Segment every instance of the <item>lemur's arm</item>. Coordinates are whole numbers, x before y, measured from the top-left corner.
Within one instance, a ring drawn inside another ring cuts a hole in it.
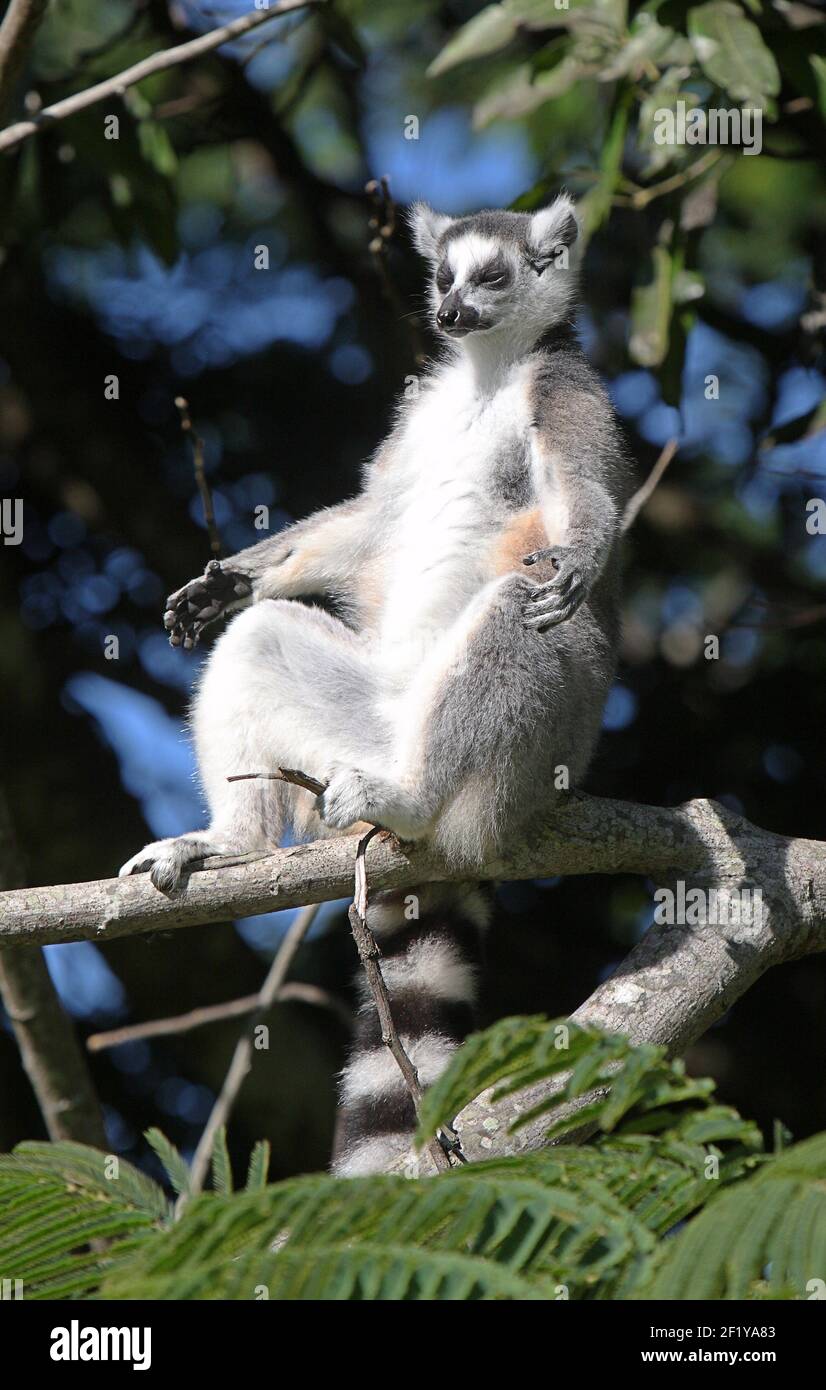
[[[546,516],[549,534],[559,530],[560,515],[564,522],[565,542],[525,557],[523,564],[532,565],[543,559],[551,559],[556,573],[550,581],[539,585],[531,596],[526,617],[527,625],[539,631],[569,619],[595,586],[621,534],[622,515],[631,480],[627,458],[611,405],[600,386],[594,389],[586,379],[573,385],[561,384],[542,398],[536,413],[532,437],[534,476],[541,509]]]
[[[291,598],[335,592],[346,592],[368,539],[370,510],[365,495],[318,512],[228,559],[210,561],[204,573],[168,597],[164,623],[173,645],[193,648],[205,627],[222,614],[265,598]]]

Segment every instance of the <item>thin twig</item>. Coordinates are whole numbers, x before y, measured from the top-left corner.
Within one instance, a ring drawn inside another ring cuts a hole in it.
[[[354,940],[379,1017],[382,1041],[394,1058],[400,1070],[418,1115],[423,1092],[419,1081],[418,1074],[402,1044],[393,1020],[389,996],[379,964],[380,952],[367,922],[368,890],[366,866],[366,850],[369,843],[379,832],[379,827],[373,827],[360,839],[356,855],[354,899],[348,914]],[[451,1166],[447,1153],[437,1139],[432,1139],[427,1147],[437,1168],[444,1171]]]
[[[668,467],[678,448],[678,441],[675,437],[667,442],[644,483],[634,494],[628,503],[623,516],[621,528],[623,532],[628,531],[634,523],[639,513],[647,503]]]
[[[85,1041],[88,1052],[94,1053],[138,1041],[187,1033],[198,1028],[255,1012],[259,1006],[261,994],[257,993],[214,1005],[200,1007],[183,1014],[123,1027],[90,1035]],[[353,1030],[353,1017],[345,1002],[318,986],[303,982],[292,982],[284,985],[274,1000],[275,1004],[299,1002],[330,1010],[349,1032]]]
[[[201,1191],[211,1161],[214,1144],[218,1132],[226,1123],[251,1065],[255,1034],[258,1025],[277,997],[298,950],[320,909],[315,904],[302,908],[287,932],[273,960],[258,997],[258,1006],[250,1018],[244,1033],[238,1041],[223,1085],[200,1139],[191,1165],[189,1190],[179,1198],[176,1211],[179,1215],[188,1199]]]
[[[179,414],[182,432],[192,443],[194,475],[202,503],[205,523],[213,556],[218,560],[223,556],[223,550],[220,535],[215,519],[212,495],[205,471],[205,451],[204,440],[196,433],[192,421],[187,400],[179,395],[174,401]]]
[[[427,357],[420,318],[416,313],[408,313],[389,271],[388,264],[388,248],[397,226],[396,206],[390,192],[388,176],[384,175],[377,179],[371,179],[365,186],[365,191],[374,208],[368,223],[373,234],[368,247],[373,258],[385,298],[397,317],[405,321],[410,337],[414,362],[421,366]]]
[[[826,618],[826,605],[795,606],[787,603],[779,603],[768,600],[759,595],[751,595],[741,606],[741,611],[756,607],[763,609],[767,615],[756,621],[733,621],[728,624],[724,631],[749,630],[789,630],[821,622]],[[776,616],[771,616],[772,611]]]
[[[130,67],[82,92],[76,93],[44,109],[32,118],[12,125],[0,132],[0,151],[12,149],[44,128],[111,97],[121,97],[127,89],[155,73],[192,61],[255,28],[284,14],[326,3],[326,0],[282,0],[270,9],[259,9],[175,47],[157,52]]]
[[[316,795],[321,795],[326,789],[326,784],[309,775],[294,769],[279,768],[275,773],[257,772],[231,775],[226,778],[227,782],[233,782],[258,779],[283,781],[303,788],[312,792]]]
[[[635,187],[635,191],[627,196],[620,194],[614,196],[613,203],[622,206],[630,206],[635,210],[642,210],[652,201],[681,187],[699,177],[722,159],[724,152],[713,148],[683,171],[667,178],[656,184],[647,188]]]

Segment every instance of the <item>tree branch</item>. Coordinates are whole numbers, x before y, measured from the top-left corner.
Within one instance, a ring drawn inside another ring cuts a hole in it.
[[[471,876],[488,879],[520,879],[564,874],[641,874],[664,883],[676,873],[734,883],[746,872],[778,894],[778,921],[794,920],[797,955],[826,948],[826,843],[780,836],[760,829],[715,802],[699,799],[671,809],[571,793],[561,800],[551,821],[531,828],[517,848],[474,869]],[[199,925],[351,896],[358,837],[353,835],[261,853],[212,858],[185,873],[181,887],[167,896],[153,887],[147,874],[83,883],[21,889],[0,894],[0,944],[42,944],[73,940],[111,940],[148,931]],[[467,880],[468,867],[450,866],[427,844],[399,843],[388,831],[378,833],[371,845],[370,881],[372,890],[409,888],[428,882]]]
[[[571,874],[641,873],[664,887],[679,876],[691,886],[715,886],[721,889],[760,888],[764,905],[758,921],[736,925],[652,926],[620,968],[573,1015],[577,1021],[628,1034],[634,1042],[657,1042],[677,1054],[707,1029],[772,965],[826,949],[826,843],[785,837],[758,828],[717,803],[700,799],[675,808],[661,808],[570,793],[545,825],[530,828],[519,848],[472,871],[481,878],[514,879]],[[105,940],[141,932],[224,920],[301,904],[350,896],[358,838],[351,836],[230,860],[208,860],[204,869],[192,871],[174,895],[162,895],[146,876],[0,893],[0,944],[84,939]],[[478,1098],[457,1117],[455,1128],[468,1160],[540,1146],[546,1141],[542,1119],[511,1136],[507,1130],[512,1119],[537,1101],[536,1090],[493,1106],[488,1096]],[[371,842],[370,889],[408,889],[428,882],[467,879],[468,869],[449,865],[428,845],[401,845],[389,832],[379,832]],[[423,1172],[431,1161],[426,1155],[415,1160]]]
[[[33,40],[47,8],[48,0],[11,0],[0,25],[0,120],[4,119],[11,106],[19,78],[23,70]]]
[[[31,949],[15,946],[0,950],[0,995],[11,1023],[24,1067],[38,1103],[51,1140],[68,1139],[104,1148],[106,1143],[101,1113],[85,1057],[80,1047],[72,1024],[62,1007],[40,948]],[[23,883],[24,873],[5,797],[0,793],[0,884]]]
[[[257,1012],[260,1006],[260,992],[217,1004],[198,1007],[183,1014],[151,1020],[89,1035],[86,1039],[87,1052],[95,1053],[138,1041],[187,1033],[199,1028]],[[352,1032],[354,1024],[353,1015],[344,1000],[313,984],[295,981],[285,984],[278,992],[274,1000],[274,1005],[297,1002],[329,1010],[348,1032]]]
[[[646,505],[676,453],[679,443],[678,438],[671,438],[665,445],[645,481],[633,495],[626,506],[622,520],[622,529],[625,533],[632,527],[639,513]]]
[[[192,61],[263,24],[284,14],[322,4],[326,0],[280,0],[269,9],[259,9],[175,47],[151,55],[118,74],[45,108],[32,118],[15,124],[0,132],[0,151],[12,149],[44,128],[111,97],[120,97],[130,87],[158,72]]]

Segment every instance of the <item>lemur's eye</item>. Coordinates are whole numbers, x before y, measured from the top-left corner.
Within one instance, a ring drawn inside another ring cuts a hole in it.
[[[500,260],[496,260],[481,269],[476,275],[476,283],[485,288],[496,290],[502,289],[510,283],[511,277],[509,267]]]

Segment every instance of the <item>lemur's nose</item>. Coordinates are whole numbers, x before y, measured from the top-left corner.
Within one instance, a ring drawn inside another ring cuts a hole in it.
[[[479,313],[476,309],[463,303],[458,293],[454,290],[445,297],[436,315],[436,320],[439,327],[443,329],[471,329],[478,323]]]
[[[437,323],[442,328],[455,326],[458,322],[460,315],[460,303],[455,293],[451,292],[444,299],[437,313]]]

